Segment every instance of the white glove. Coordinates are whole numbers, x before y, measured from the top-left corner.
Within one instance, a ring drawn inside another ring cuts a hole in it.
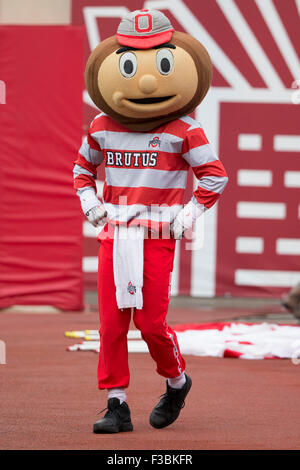
[[[87,217],[89,221],[94,227],[106,225],[105,224],[107,220],[107,213],[103,207],[101,206],[103,205],[98,204],[98,205],[90,209],[86,214]]]
[[[90,223],[96,227],[99,226],[105,225],[106,221],[107,213],[101,204],[93,188],[88,188],[80,193],[79,195],[83,212],[87,217]]]
[[[195,204],[192,200],[182,208],[171,224],[171,233],[175,239],[179,239],[183,238],[185,230],[192,228],[197,219],[204,211],[204,206],[200,204],[196,203]]]

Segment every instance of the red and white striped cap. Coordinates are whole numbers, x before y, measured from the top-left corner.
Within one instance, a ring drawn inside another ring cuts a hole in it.
[[[147,49],[170,41],[174,30],[168,18],[161,12],[157,10],[151,10],[143,9],[134,11],[125,16],[120,23],[117,32],[117,39],[120,45],[122,45],[140,49]]]

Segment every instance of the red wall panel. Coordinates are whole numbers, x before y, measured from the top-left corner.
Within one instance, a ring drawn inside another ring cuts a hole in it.
[[[27,26],[0,27],[0,79],[6,83],[6,104],[0,106],[0,212],[1,216],[0,235],[0,307],[7,307],[14,304],[51,305],[67,310],[81,309],[83,305],[82,278],[82,217],[78,199],[74,193],[72,182],[73,161],[82,138],[82,99],[84,58],[83,41],[83,31],[81,27]]]
[[[299,172],[299,153],[277,151],[273,141],[276,136],[296,136],[299,130],[299,107],[291,104],[241,103],[226,103],[221,104],[220,152],[229,176],[230,184],[219,202],[217,264],[217,295],[230,294],[236,296],[277,296],[288,289],[282,287],[268,286],[268,272],[300,272],[300,256],[278,253],[276,248],[278,239],[298,239],[300,231],[299,206],[299,187],[286,187],[285,182],[285,172]],[[240,202],[253,203],[278,203],[285,208],[285,215],[270,211],[267,218],[238,216],[238,206]],[[271,178],[270,184],[265,186],[239,185],[238,171],[268,171]],[[262,253],[236,252],[236,241],[238,237],[253,237],[262,239]],[[262,271],[266,280],[266,285],[260,285],[260,281],[253,278],[253,285],[239,285],[236,281],[237,270]],[[238,139],[240,134],[257,135],[261,137],[261,146],[259,150],[242,150],[238,148]]]

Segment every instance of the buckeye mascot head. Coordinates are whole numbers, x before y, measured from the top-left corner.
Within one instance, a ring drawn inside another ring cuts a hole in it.
[[[108,38],[99,44],[91,54],[87,63],[85,75],[87,89],[92,100],[98,108],[129,129],[137,131],[147,131],[192,112],[205,96],[211,84],[212,72],[212,66],[209,55],[204,47],[198,40],[187,34],[175,31],[167,17],[163,13],[156,10],[139,10],[130,13],[121,21],[116,35]]]

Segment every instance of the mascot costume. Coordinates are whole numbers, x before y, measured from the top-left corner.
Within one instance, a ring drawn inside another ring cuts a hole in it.
[[[185,33],[174,31],[170,21],[161,11],[144,9],[132,12],[122,19],[116,35],[101,42],[91,54],[87,63],[85,78],[89,95],[101,112],[91,123],[88,134],[81,147],[74,168],[74,185],[80,198],[83,211],[93,225],[106,225],[100,234],[98,289],[100,324],[100,349],[98,371],[98,388],[108,390],[108,405],[106,415],[94,424],[94,433],[110,433],[133,430],[129,408],[126,402],[126,389],[129,384],[127,337],[131,316],[147,345],[151,356],[156,363],[158,374],[166,378],[166,391],[150,416],[150,424],[156,428],[166,427],[177,419],[192,384],[191,378],[185,373],[185,362],[180,351],[175,333],[166,322],[176,239],[180,239],[186,230],[192,228],[197,218],[217,201],[227,182],[225,169],[212,149],[200,124],[188,116],[204,98],[210,86],[212,75],[212,65],[207,51],[196,39]],[[182,204],[189,166],[199,183],[190,202],[184,208]],[[105,167],[105,181],[102,202],[97,198],[95,181],[97,168],[102,163]]]

